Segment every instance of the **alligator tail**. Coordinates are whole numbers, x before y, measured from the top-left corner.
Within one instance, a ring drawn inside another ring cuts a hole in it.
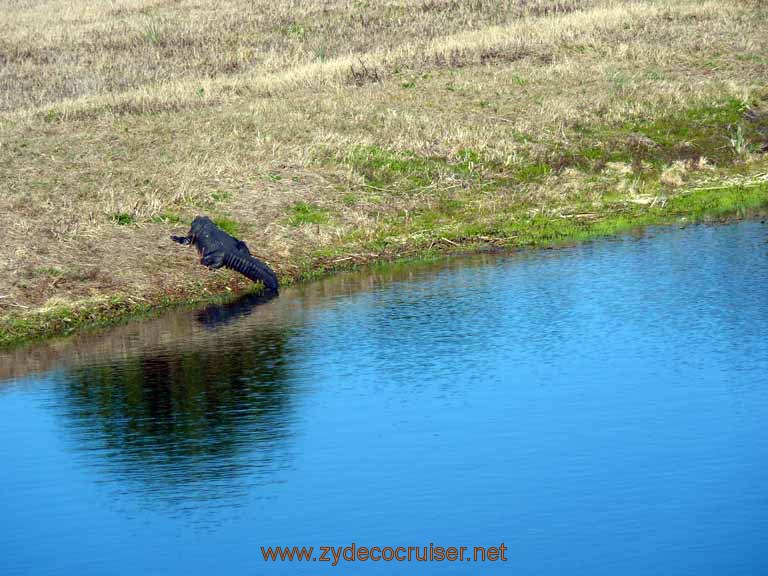
[[[224,265],[228,268],[236,271],[254,281],[261,281],[267,290],[274,292],[278,292],[279,285],[275,273],[265,264],[259,260],[251,256],[244,257],[231,254],[226,254],[224,261]]]

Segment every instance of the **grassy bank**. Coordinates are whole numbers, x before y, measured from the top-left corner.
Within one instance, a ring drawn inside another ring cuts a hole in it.
[[[250,3],[231,0],[210,7],[187,1],[121,0],[99,6],[51,0],[34,5],[19,3],[5,9],[9,33],[0,46],[0,346],[108,322],[163,307],[251,289],[232,273],[204,271],[192,254],[167,240],[170,234],[183,231],[196,214],[209,214],[275,268],[284,281],[295,281],[378,260],[427,256],[436,252],[558,244],[617,232],[634,226],[741,213],[765,205],[768,138],[768,6],[761,2],[624,1],[487,1],[419,0]]]
[[[534,215],[520,221],[506,222],[498,227],[473,230],[474,235],[433,238],[427,243],[401,244],[394,250],[366,254],[367,262],[400,259],[421,259],[441,256],[449,253],[503,248],[556,247],[630,231],[645,226],[679,223],[694,223],[727,219],[762,216],[768,213],[768,181],[757,184],[733,185],[700,190],[692,190],[668,200],[650,204],[637,204],[601,214],[572,214],[553,216]],[[81,329],[96,329],[151,316],[168,309],[227,300],[260,288],[238,282],[232,286],[206,286],[201,283],[196,291],[157,299],[137,301],[123,294],[70,306],[60,306],[47,310],[24,314],[8,315],[0,320],[0,349],[57,335],[65,335]],[[332,257],[319,255],[301,273],[283,280],[287,283],[315,279],[322,275],[356,265],[356,258],[349,256]]]

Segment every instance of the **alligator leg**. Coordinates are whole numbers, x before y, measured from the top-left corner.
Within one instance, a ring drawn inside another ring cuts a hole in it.
[[[212,269],[216,269],[221,268],[225,264],[224,260],[225,260],[224,256],[219,252],[213,252],[215,253],[204,256],[201,260],[201,264],[207,267]]]
[[[191,236],[176,236],[172,235],[171,238],[173,241],[183,245],[187,245],[191,244],[193,240]]]

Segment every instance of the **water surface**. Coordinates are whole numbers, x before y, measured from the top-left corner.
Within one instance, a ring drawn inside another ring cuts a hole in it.
[[[449,260],[439,266],[410,266],[377,273],[351,274],[292,290],[265,304],[248,300],[124,326],[107,334],[54,343],[0,357],[0,574],[15,574],[394,574],[756,574],[768,572],[768,289],[768,226],[755,221],[724,226],[661,230],[559,250]],[[264,563],[260,546],[350,546],[506,546],[508,562],[432,562]]]

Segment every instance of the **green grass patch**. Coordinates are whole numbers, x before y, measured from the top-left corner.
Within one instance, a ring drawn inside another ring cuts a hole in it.
[[[32,271],[32,276],[54,276],[52,277],[60,276],[64,274],[63,270],[57,267],[49,267],[45,266],[36,268]]]
[[[746,107],[742,100],[730,99],[721,103],[689,109],[675,114],[670,114],[652,121],[641,119],[630,123],[623,128],[628,132],[639,133],[653,140],[656,146],[648,151],[649,160],[665,163],[702,156],[719,163],[733,162],[736,155],[732,147],[728,145],[730,136],[736,126],[744,124],[744,114]]]
[[[341,162],[351,167],[364,177],[366,184],[380,188],[389,188],[400,187],[405,191],[428,185],[440,177],[441,163],[431,159],[422,157],[410,152],[393,152],[377,146],[358,146],[351,149],[347,154],[342,157]]]
[[[278,33],[285,37],[298,39],[301,40],[305,39],[308,34],[309,30],[308,26],[297,22],[294,22],[287,25],[281,26],[277,29]]]
[[[135,223],[136,220],[133,214],[122,212],[124,213],[116,213],[111,216],[111,220],[115,223],[119,225],[130,225]]]
[[[393,151],[377,146],[355,146],[342,151],[322,153],[318,159],[321,164],[337,164],[350,168],[362,177],[367,186],[395,194],[406,194],[446,180],[454,184],[458,179],[467,183],[479,184],[488,171],[502,172],[504,168],[500,163],[489,160],[476,151],[469,149],[461,149],[454,158],[419,155],[411,151]]]
[[[651,120],[641,117],[616,125],[574,126],[572,140],[577,146],[554,148],[548,163],[555,169],[571,166],[588,171],[601,171],[607,162],[618,162],[647,167],[656,174],[675,161],[697,161],[702,158],[721,166],[732,164],[748,152],[756,152],[765,141],[764,133],[768,128],[767,121],[750,122],[744,116],[750,106],[741,100],[731,98],[719,102],[664,114]]]
[[[697,222],[727,217],[742,218],[768,208],[768,184],[753,186],[725,186],[716,190],[691,190],[652,206],[641,204],[622,202],[607,205],[596,217],[585,220],[567,215],[539,215],[506,220],[502,217],[494,222],[493,230],[485,231],[509,239],[509,244],[515,246],[549,246],[565,243],[571,243],[624,232],[644,226],[669,224],[682,219],[691,222]]]
[[[329,222],[329,216],[326,210],[315,205],[303,201],[297,202],[290,208],[290,215],[288,219],[288,223],[293,226],[299,226],[305,224],[311,224],[320,225]]]
[[[524,183],[537,182],[541,181],[545,177],[552,172],[552,167],[546,163],[533,163],[535,164],[525,165],[515,171],[515,175],[517,179]]]
[[[213,222],[221,229],[231,235],[236,236],[240,233],[241,229],[239,223],[234,220],[227,217],[221,217],[213,218]]]
[[[229,200],[232,196],[232,192],[220,190],[216,190],[210,193],[211,200],[216,203],[223,202]]]
[[[176,212],[166,211],[159,214],[152,216],[150,219],[151,222],[157,224],[177,224],[182,222],[182,216]]]
[[[358,204],[360,198],[355,194],[349,193],[342,196],[342,202],[344,206],[348,207],[352,207]]]
[[[465,203],[447,204],[439,203],[433,207],[412,213],[408,222],[402,218],[391,218],[375,237],[365,240],[361,234],[355,232],[345,239],[345,245],[354,247],[359,251],[362,242],[364,251],[377,252],[387,258],[400,252],[431,250],[435,244],[449,240],[448,245],[466,250],[467,246],[486,245],[489,241],[509,247],[530,247],[555,246],[618,233],[643,226],[668,224],[682,219],[692,222],[735,217],[741,218],[768,211],[768,184],[726,186],[710,190],[691,190],[652,204],[633,203],[618,197],[612,201],[604,201],[599,208],[587,202],[550,207],[547,211],[538,213],[529,206],[517,204],[510,208],[491,214],[476,210]],[[340,246],[334,256],[344,255],[346,248]],[[450,212],[454,209],[462,210],[460,219]]]

